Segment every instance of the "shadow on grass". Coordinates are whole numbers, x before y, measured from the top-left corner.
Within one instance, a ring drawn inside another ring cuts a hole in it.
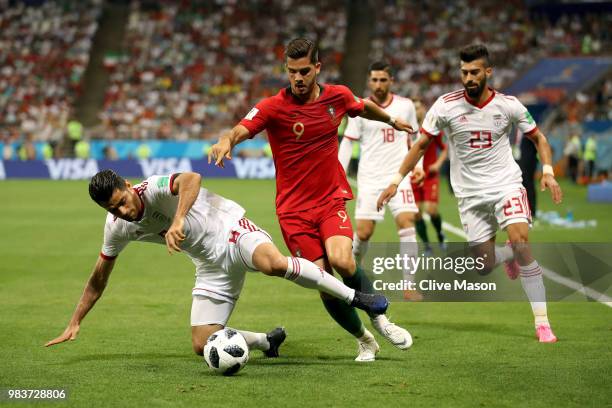
[[[290,355],[282,356],[278,359],[258,358],[252,358],[250,361],[251,364],[257,364],[261,366],[315,366],[319,365],[332,366],[348,366],[352,367],[359,366],[368,366],[371,364],[365,363],[359,363],[354,361],[354,356],[341,355],[333,356],[316,356],[296,355],[292,354]],[[375,361],[381,361],[400,362],[405,361],[405,359],[392,357],[383,357],[377,356]]]
[[[57,363],[52,363],[48,365],[57,365],[76,364],[100,361],[148,361],[172,359],[173,360],[194,360],[196,356],[182,353],[174,353],[170,354],[160,353],[103,353],[99,354],[91,354],[72,357]]]
[[[447,322],[430,322],[432,321],[413,323],[410,327],[413,335],[415,339],[423,339],[422,336],[414,335],[414,333],[419,331],[418,326],[429,330],[432,328],[449,331],[472,333],[487,333],[501,335],[504,337],[523,338],[533,338],[532,327],[530,318],[527,318],[524,327],[518,328],[509,325],[489,323],[485,323]]]
[[[181,353],[163,354],[165,353],[104,353],[100,354],[91,354],[72,357],[60,362],[49,363],[48,365],[71,365],[95,362],[123,361],[128,362],[138,361],[145,362],[168,360],[199,363],[201,362],[201,357],[193,355]],[[370,364],[356,363],[351,356],[344,356],[340,355],[334,356],[289,355],[285,355],[278,358],[268,358],[256,356],[252,356],[249,365],[256,365],[260,367],[291,366],[309,366],[326,365],[354,367],[359,366],[367,366]],[[405,359],[393,357],[382,357],[378,356],[376,361],[389,361],[400,362]]]

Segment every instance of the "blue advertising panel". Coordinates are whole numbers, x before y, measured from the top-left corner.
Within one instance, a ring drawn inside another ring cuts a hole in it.
[[[208,163],[206,159],[193,160],[185,158],[163,158],[134,160],[130,159],[113,161],[107,160],[81,159],[60,159],[21,161],[14,160],[0,161],[0,179],[15,179],[20,178],[66,180],[75,180],[88,179],[102,169],[112,169],[122,176],[128,178],[146,178],[156,174],[168,174],[177,172],[190,171],[197,172],[208,178],[270,179],[275,177],[275,168],[271,158],[243,158],[235,157],[234,159],[225,161],[225,168],[220,168]]]

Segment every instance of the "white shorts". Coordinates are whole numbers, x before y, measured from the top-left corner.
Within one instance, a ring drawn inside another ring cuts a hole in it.
[[[469,244],[476,244],[484,242],[495,236],[498,229],[504,230],[509,225],[515,223],[528,223],[531,227],[531,215],[528,202],[526,190],[522,185],[513,185],[501,191],[489,192],[483,193],[478,196],[459,198],[458,203],[461,221],[468,238]]]
[[[384,219],[385,210],[384,206],[379,212],[376,207],[378,198],[385,188],[364,186],[358,186],[358,192],[356,205],[355,218],[358,219],[380,221]],[[407,212],[414,213],[418,213],[418,208],[415,202],[410,180],[410,177],[405,177],[398,187],[397,194],[386,204],[395,219],[401,213]]]
[[[202,296],[217,300],[234,303],[238,300],[244,281],[246,271],[256,271],[251,258],[255,250],[261,243],[273,243],[268,233],[258,227],[246,218],[241,218],[231,229],[226,241],[223,255],[219,261],[214,263],[202,261],[192,258],[196,266],[196,276],[195,285],[192,291],[192,296]]]
[[[235,305],[233,302],[215,299],[209,297],[197,295],[193,295],[191,314],[191,326],[195,326],[215,324],[219,324],[225,326],[230,317]]]

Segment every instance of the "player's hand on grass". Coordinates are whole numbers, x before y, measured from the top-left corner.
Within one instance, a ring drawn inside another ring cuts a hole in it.
[[[412,172],[411,181],[413,183],[419,185],[423,183],[425,177],[425,173],[423,169],[419,167],[415,167]]]
[[[549,174],[544,174],[542,177],[540,182],[541,186],[541,191],[545,191],[545,189],[549,189],[551,191],[551,195],[554,203],[557,204],[561,203],[563,196],[562,191],[559,185],[553,176]]]
[[[167,248],[169,253],[172,254],[172,251],[181,252],[180,245],[185,239],[185,235],[183,230],[184,224],[184,218],[179,218],[174,220],[172,224],[166,233],[165,237]]]
[[[76,325],[69,325],[61,335],[45,344],[45,347],[54,346],[52,345],[58,344],[63,342],[75,340],[77,336],[80,329],[80,327],[77,323]]]
[[[408,123],[403,120],[399,118],[395,118],[394,126],[393,126],[396,130],[408,132],[409,134],[413,134],[415,131]]]
[[[382,192],[377,201],[377,209],[380,210],[385,206],[388,202],[397,192],[397,185],[393,184],[391,184]]]
[[[219,167],[224,168],[223,158],[230,160],[232,159],[231,154],[231,144],[228,139],[221,138],[217,143],[213,145],[209,151],[208,156],[208,161],[209,165],[215,159],[215,164]]]

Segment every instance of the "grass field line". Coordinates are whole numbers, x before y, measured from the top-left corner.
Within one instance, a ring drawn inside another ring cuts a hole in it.
[[[604,305],[612,308],[612,298],[591,288],[585,286],[571,279],[564,277],[556,272],[542,266],[541,266],[543,273],[546,277],[559,284],[574,290]],[[453,234],[467,241],[467,234],[460,228],[443,220],[442,227],[444,230]],[[353,178],[349,178],[349,182],[353,188],[357,188],[357,183]],[[423,214],[423,218],[427,221],[430,221],[428,214]]]
[[[545,267],[541,266],[544,275],[557,283],[579,292],[592,299],[612,308],[612,298],[591,288],[585,286],[573,280],[563,276]],[[467,240],[467,236],[463,230],[447,222],[443,221],[442,226],[444,230],[452,233],[455,235]],[[429,215],[424,214],[423,218],[429,221]]]

